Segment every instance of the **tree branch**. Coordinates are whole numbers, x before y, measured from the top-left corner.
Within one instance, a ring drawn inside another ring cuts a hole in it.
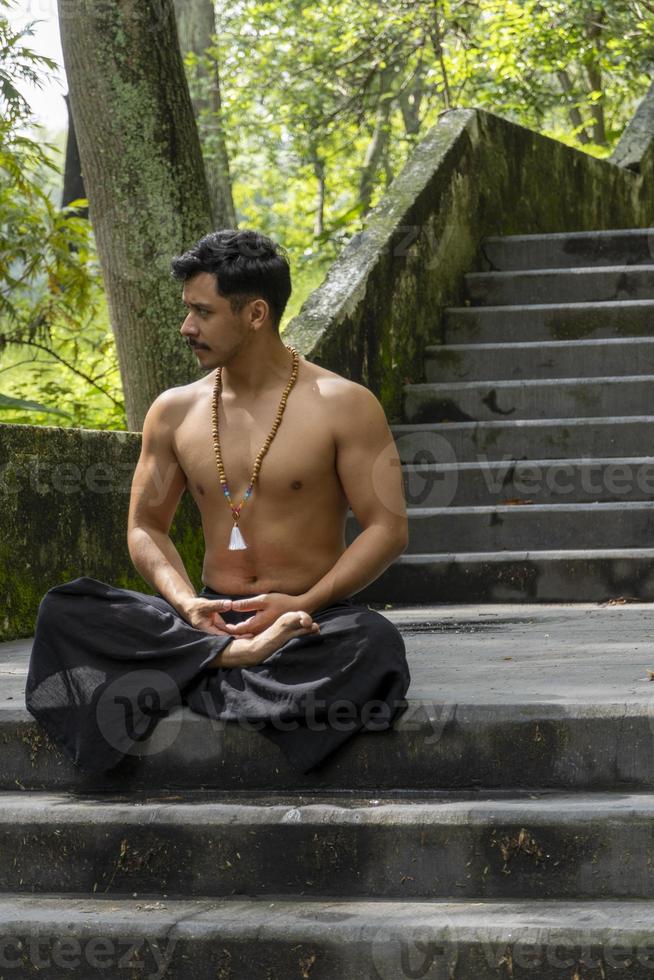
[[[15,343],[21,343],[44,351],[57,360],[88,383],[111,401],[117,407],[123,409],[124,407],[123,403],[114,398],[110,393],[97,384],[95,380],[69,362],[63,357],[45,345],[32,340],[13,341]],[[7,343],[13,342],[8,339]]]

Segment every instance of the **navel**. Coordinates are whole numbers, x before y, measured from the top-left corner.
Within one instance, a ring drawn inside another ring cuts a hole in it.
[[[202,495],[204,495],[204,491],[203,487],[199,484],[197,484],[197,488],[198,492]]]
[[[299,489],[303,487],[302,481],[298,480],[296,480],[292,482],[291,487],[293,489]]]

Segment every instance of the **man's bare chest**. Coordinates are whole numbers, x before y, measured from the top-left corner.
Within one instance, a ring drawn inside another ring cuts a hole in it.
[[[220,446],[225,476],[233,502],[238,504],[250,482],[257,457],[262,453],[257,479],[258,497],[272,503],[332,492],[340,487],[336,466],[336,447],[329,420],[313,405],[298,401],[292,406],[290,397],[282,420],[266,452],[262,452],[274,424],[278,406],[272,403],[253,407],[226,405],[219,415]],[[174,443],[176,455],[186,475],[188,489],[197,500],[204,503],[222,496],[213,438],[210,402],[206,401],[203,406],[194,406],[175,433]]]

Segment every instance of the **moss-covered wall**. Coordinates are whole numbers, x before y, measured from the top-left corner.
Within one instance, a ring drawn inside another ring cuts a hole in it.
[[[639,108],[638,141],[629,140],[628,167],[595,158],[480,109],[446,111],[420,144],[367,222],[366,228],[348,244],[320,286],[307,300],[285,331],[284,340],[296,345],[306,357],[370,387],[381,400],[391,421],[401,421],[402,384],[424,381],[424,347],[441,339],[442,309],[460,302],[463,275],[478,266],[479,244],[484,235],[572,231],[648,226],[654,222],[654,126],[647,138],[649,110]],[[640,165],[634,167],[634,153],[640,154]]]
[[[132,565],[127,548],[126,535],[131,478],[140,452],[140,433],[0,424],[0,500],[2,516],[0,527],[0,640],[31,636],[40,599],[50,587],[83,575],[151,594],[155,591],[145,582]],[[195,585],[200,588],[204,541],[198,511],[192,498],[185,493],[170,531]]]

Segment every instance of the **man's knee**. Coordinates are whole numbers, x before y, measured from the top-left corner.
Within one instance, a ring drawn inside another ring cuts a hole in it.
[[[403,638],[396,626],[386,617],[380,613],[365,606],[361,606],[357,619],[359,628],[368,641],[371,650],[387,649],[405,652],[405,646]]]

